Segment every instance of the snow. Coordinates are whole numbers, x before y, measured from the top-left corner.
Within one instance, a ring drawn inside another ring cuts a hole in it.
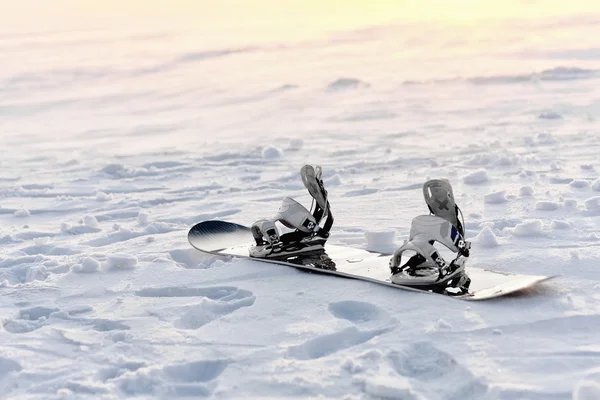
[[[597,8],[566,1],[560,8],[529,1],[517,24],[499,15],[481,25],[462,24],[464,17],[449,1],[422,6],[454,21],[423,21],[382,9],[360,12],[349,3],[347,13],[331,12],[323,1],[316,18],[292,7],[288,18],[271,14],[263,3],[250,7],[235,0],[219,19],[207,7],[148,7],[123,15],[113,6],[110,13],[56,4],[32,20],[30,9],[21,19],[30,25],[13,31],[19,6],[0,16],[0,127],[0,399],[250,398],[345,399],[600,399],[600,281],[600,185],[598,155],[600,151],[600,60],[597,41]],[[426,177],[449,179],[465,219],[466,238],[474,243],[467,264],[498,271],[559,277],[522,294],[479,303],[403,291],[362,282],[306,273],[280,266],[202,254],[189,245],[186,235],[193,223],[218,218],[246,225],[276,213],[283,197],[290,196],[311,207],[298,170],[305,164],[323,165],[323,177],[335,219],[329,243],[390,252],[408,238],[412,217],[429,213],[421,194]],[[475,17],[483,6],[470,2]],[[364,18],[359,27],[343,25]]]
[[[380,250],[389,247],[394,248],[395,246],[396,230],[367,230],[364,235],[368,249],[373,250]]]
[[[519,190],[520,195],[524,197],[527,196],[533,196],[535,192],[532,186],[526,185],[527,186],[522,186]]]
[[[565,208],[569,208],[573,209],[577,208],[577,200],[573,199],[566,199],[563,201],[563,205]]]
[[[94,216],[89,215],[85,215],[83,219],[83,224],[88,227],[93,228],[98,228],[99,226],[99,224],[97,220]]]
[[[561,230],[565,229],[569,229],[571,228],[571,224],[568,222],[566,221],[554,220],[551,222],[551,226],[553,229],[557,229]]]
[[[553,120],[563,119],[562,115],[556,112],[552,111],[547,111],[549,112],[544,112],[539,115],[538,118],[542,119]]]
[[[466,184],[479,184],[487,182],[489,179],[488,173],[484,170],[480,170],[469,174],[463,177],[463,182]]]
[[[576,188],[585,189],[590,187],[590,182],[587,180],[579,179],[575,179],[577,180],[573,180],[569,185],[574,188]]]
[[[111,200],[112,198],[112,196],[111,195],[100,191],[96,193],[96,198],[98,201],[102,201],[102,202]]]
[[[504,203],[508,201],[505,191],[497,191],[499,192],[494,192],[484,195],[484,203],[492,204],[499,203]]]
[[[365,385],[365,393],[375,397],[375,398],[390,399],[401,399],[408,400],[420,398],[413,392],[409,381],[406,379],[395,377],[378,376],[366,380]]]
[[[82,264],[75,264],[71,267],[71,271],[75,272],[79,272],[88,273],[97,272],[100,268],[100,262],[99,262],[93,258],[89,257],[85,257],[81,263]]]
[[[598,399],[600,396],[600,381],[597,377],[596,380],[590,379],[584,379],[577,384],[573,391],[573,400],[589,400]]]
[[[324,181],[325,185],[328,187],[334,186],[338,186],[343,184],[343,180],[339,174],[335,174],[329,178],[326,178]]]
[[[262,151],[262,157],[265,159],[275,159],[282,158],[284,155],[284,151],[274,146],[266,146]]]
[[[137,257],[125,254],[116,254],[108,256],[105,267],[108,269],[134,269],[137,265],[138,261]]]
[[[586,209],[591,211],[600,208],[600,196],[596,196],[589,198],[584,201],[584,205]]]
[[[552,201],[539,201],[535,203],[535,208],[536,210],[549,211],[558,210],[556,209],[560,208],[560,204]]]
[[[340,78],[332,82],[328,85],[327,90],[330,92],[345,91],[343,90],[355,89],[363,87],[367,87],[370,85],[366,83],[354,78]]]
[[[17,217],[22,218],[26,218],[30,216],[30,211],[26,209],[22,208],[20,209],[19,209],[14,212],[14,216]]]
[[[472,240],[472,242],[477,244],[478,248],[479,246],[487,248],[496,247],[500,245],[498,239],[492,230],[489,226],[485,226]]]
[[[139,212],[137,218],[139,226],[140,225],[148,225],[150,221],[149,216],[147,213],[143,212]]]
[[[535,236],[540,234],[543,228],[543,224],[542,220],[538,219],[534,219],[532,220],[526,220],[516,225],[512,230],[513,235],[517,236],[526,237]]]

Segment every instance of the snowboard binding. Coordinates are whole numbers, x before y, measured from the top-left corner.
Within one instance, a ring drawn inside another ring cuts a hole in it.
[[[464,220],[462,220],[462,213],[456,204],[450,183],[445,180],[429,180],[424,184],[423,189],[424,198],[431,214],[418,216],[413,219],[408,241],[395,251],[390,261],[391,279],[392,283],[428,290],[451,295],[462,295],[468,293],[470,280],[464,270],[471,246],[464,238]],[[442,244],[457,255],[455,259],[448,263],[434,246],[435,242]],[[413,254],[406,263],[402,264],[402,260],[405,253]]]
[[[321,168],[317,166],[316,169],[309,165],[305,165],[301,170],[301,175],[303,182],[313,199],[313,203],[310,211],[290,197],[285,197],[279,210],[275,217],[262,219],[254,223],[250,229],[257,245],[251,247],[249,251],[251,257],[275,259],[284,260],[296,255],[306,253],[320,253],[325,254],[324,247],[333,223],[333,217],[327,197],[327,192],[323,185]],[[293,231],[282,234],[276,225],[276,221]]]

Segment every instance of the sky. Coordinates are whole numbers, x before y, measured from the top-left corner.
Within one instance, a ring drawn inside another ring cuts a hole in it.
[[[540,21],[545,19],[589,16],[595,16],[600,22],[600,3],[587,0],[419,0],[224,0],[217,1],[199,0],[52,0],[24,0],[18,1],[0,0],[0,34],[14,33],[100,29],[143,31],[158,28],[171,29],[176,28],[210,33],[217,38],[233,35],[238,39],[249,36],[255,40],[263,41],[278,38],[285,40],[301,40],[318,36],[331,32],[349,30],[391,23],[434,22],[440,24],[468,25],[476,29],[485,30],[490,21]]]
[[[206,76],[202,81],[220,87],[239,88],[277,76],[286,82],[295,80],[297,76],[310,77],[315,85],[321,85],[341,74],[361,77],[373,83],[379,80],[387,82],[423,81],[464,77],[533,73],[560,66],[600,69],[600,3],[586,0],[322,0],[27,0],[12,1],[0,0],[0,84],[41,86],[24,78],[33,76],[48,80],[48,85],[72,83],[73,77],[99,80],[136,75],[135,71],[171,71],[172,85],[190,85],[182,70],[187,69],[197,77]]]

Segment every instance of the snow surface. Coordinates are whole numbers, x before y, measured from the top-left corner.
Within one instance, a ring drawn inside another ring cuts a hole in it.
[[[8,32],[1,26],[0,115],[0,397],[8,399],[218,398],[435,399],[600,399],[600,97],[597,17],[591,16],[490,24],[490,30],[474,36],[470,27],[407,24],[375,25],[368,28],[265,43],[232,43],[222,47],[206,43],[210,31],[191,32],[175,23],[139,30],[111,25],[100,29]],[[527,293],[481,303],[471,303],[306,273],[280,266],[204,256],[187,244],[186,233],[195,222],[216,218],[246,224],[275,213],[285,195],[311,206],[298,172],[304,163],[321,164],[335,219],[330,243],[374,249],[394,247],[407,238],[412,217],[427,213],[420,188],[427,178],[448,178],[466,218],[466,236],[474,241],[469,264],[495,270],[538,275],[563,275]]]

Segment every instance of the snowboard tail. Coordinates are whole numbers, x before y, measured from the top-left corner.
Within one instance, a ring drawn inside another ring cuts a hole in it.
[[[311,252],[291,256],[286,259],[253,258],[249,256],[249,248],[255,245],[250,228],[238,224],[215,220],[199,222],[188,232],[188,240],[193,247],[205,253],[222,256],[232,256],[264,262],[289,266],[302,270],[367,281],[404,290],[431,293],[436,293],[435,288],[429,287],[417,288],[395,284],[390,281],[390,275],[388,265],[391,255],[374,252],[343,246],[325,244],[323,252]],[[502,296],[528,288],[554,277],[516,274],[492,271],[479,268],[467,267],[466,271],[471,280],[468,293],[451,297],[467,300],[483,300]]]

